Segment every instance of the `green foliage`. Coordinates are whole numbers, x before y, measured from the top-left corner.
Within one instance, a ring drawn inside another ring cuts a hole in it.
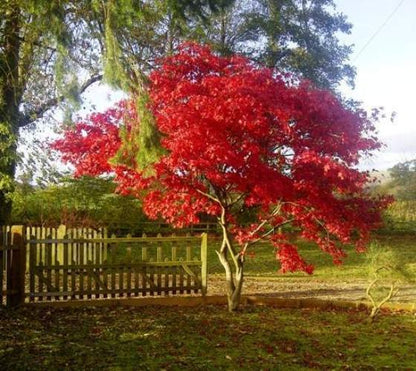
[[[11,190],[8,183],[14,179],[17,161],[16,152],[19,129],[26,127],[42,118],[51,110],[59,105],[65,114],[65,121],[70,122],[74,111],[79,108],[81,94],[92,84],[102,79],[102,73],[112,85],[139,96],[145,82],[145,75],[154,64],[154,60],[164,54],[169,47],[165,47],[167,35],[172,39],[181,35],[176,25],[175,17],[182,19],[190,12],[199,16],[208,14],[215,9],[216,1],[185,2],[172,0],[168,2],[160,0],[147,2],[129,0],[121,1],[110,0],[98,1],[76,0],[50,1],[38,0],[1,1],[0,8],[0,121],[9,131],[9,135],[6,139],[4,130],[0,134],[3,143],[10,143],[10,153],[6,154],[11,163],[5,167],[0,164],[0,224],[8,222],[9,214],[4,202]],[[149,135],[147,131],[139,141],[148,140]],[[6,158],[2,152],[2,158]]]
[[[387,176],[384,176],[384,181],[382,176],[378,175],[379,180],[379,184],[375,185],[372,190],[374,193],[385,194],[390,194],[394,196],[397,201],[416,201],[416,159],[397,164],[388,170]]]
[[[79,179],[68,179],[60,185],[53,185],[43,189],[36,189],[27,184],[19,186],[13,196],[13,205],[12,219],[15,224],[42,225],[55,226],[62,224],[69,226],[88,226],[93,227],[104,226],[137,224],[138,222],[148,220],[143,216],[140,203],[135,199],[114,194],[115,184],[110,180],[95,178],[84,177]]]
[[[164,152],[160,144],[160,140],[161,134],[157,131],[155,120],[151,112],[148,110],[149,98],[147,94],[143,94],[138,98],[137,107],[140,118],[140,132],[137,137],[138,144],[137,142],[138,151],[136,151],[136,162],[141,170],[145,170],[149,164],[152,164],[157,161]]]
[[[372,310],[369,318],[374,319],[377,315],[384,304],[392,299],[398,292],[402,284],[416,281],[416,275],[409,268],[407,264],[408,262],[404,255],[400,253],[397,248],[386,246],[381,247],[377,242],[370,245],[367,253],[369,277],[369,283],[366,292],[368,297],[372,304]]]
[[[318,87],[335,90],[341,81],[345,81],[352,86],[355,75],[355,69],[347,62],[352,50],[351,46],[342,44],[338,38],[339,34],[350,34],[352,25],[347,21],[346,16],[336,11],[333,0],[305,1],[283,0],[237,0],[233,6],[224,6],[219,13],[214,14],[209,25],[201,25],[205,32],[205,40],[215,45],[216,49],[225,54],[232,52],[241,53],[269,67],[277,67],[282,70],[294,73],[314,82]]]
[[[122,53],[120,45],[117,40],[116,32],[121,19],[128,22],[126,23],[131,26],[131,19],[127,20],[126,17],[130,12],[130,8],[125,6],[124,2],[118,2],[111,0],[109,0],[104,7],[105,17],[104,21],[105,23],[105,52],[103,60],[104,64],[104,75],[107,82],[114,87],[127,91],[132,88],[129,84],[128,78],[126,74],[126,70],[123,65]]]
[[[7,122],[0,122],[0,189],[6,190],[6,192],[12,191],[14,186],[13,177],[7,170],[12,166],[16,159],[16,154],[14,151],[16,144],[16,135],[12,131],[10,127]]]
[[[412,222],[416,222],[416,199],[411,201],[396,201],[386,210],[386,215],[389,220],[395,221]]]
[[[388,195],[392,195],[395,200],[388,208],[385,212],[384,217],[386,226],[385,229],[397,230],[407,232],[416,232],[416,160],[412,160],[405,162],[396,164],[394,167],[388,170],[388,175],[383,178],[379,175],[380,180],[379,183],[372,187],[371,191],[375,194]]]
[[[157,161],[164,152],[160,144],[161,133],[157,130],[154,117],[148,108],[149,99],[148,94],[143,92],[136,100],[136,108],[137,114],[140,119],[140,126],[136,123],[131,123],[131,131],[124,127],[120,128],[121,145],[117,153],[111,161],[115,164],[122,164],[134,169],[138,168],[141,171],[150,175],[152,171],[151,165]],[[134,158],[132,162],[131,156],[125,156],[125,154],[134,154]]]
[[[409,201],[411,200],[416,201],[416,159],[406,162],[397,164],[390,170],[391,178],[392,176],[391,186],[396,188],[396,196],[398,200],[405,201]]]

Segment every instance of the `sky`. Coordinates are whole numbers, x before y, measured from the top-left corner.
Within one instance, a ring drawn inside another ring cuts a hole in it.
[[[386,146],[375,158],[362,160],[361,167],[370,170],[374,168],[380,170],[391,168],[394,164],[416,158],[416,116],[414,110],[416,106],[416,0],[335,0],[336,10],[346,15],[348,19],[353,25],[352,34],[340,37],[345,44],[354,44],[354,51],[350,59],[357,70],[355,89],[342,88],[344,95],[361,101],[366,109],[370,109],[374,107],[384,107],[387,117],[378,126],[378,136]],[[389,115],[393,112],[397,113],[395,120],[391,123]]]

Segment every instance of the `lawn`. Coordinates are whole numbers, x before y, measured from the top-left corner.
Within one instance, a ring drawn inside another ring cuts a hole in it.
[[[248,254],[244,272],[248,276],[271,277],[278,277],[289,280],[295,278],[307,277],[314,280],[337,281],[350,282],[360,280],[368,280],[369,270],[368,271],[369,257],[367,253],[357,253],[353,247],[346,247],[347,257],[342,265],[338,266],[334,266],[331,256],[323,252],[314,244],[303,240],[297,239],[296,243],[301,254],[307,262],[315,266],[315,270],[313,276],[309,276],[302,272],[298,273],[279,274],[280,265],[276,260],[273,247],[266,243],[262,243],[255,245],[251,251],[254,253],[252,257]],[[395,252],[397,256],[416,278],[416,235],[393,235],[391,236],[379,236],[372,242],[377,244],[377,247],[382,249],[389,248]],[[209,274],[223,274],[223,269],[218,260],[215,250],[219,242],[211,239],[209,240],[208,261]]]
[[[371,324],[367,311],[357,310],[280,309],[271,307],[243,306],[239,312],[230,314],[224,306],[179,307],[114,307],[54,308],[27,306],[14,311],[0,308],[0,370],[39,369],[150,369],[196,370],[273,369],[295,370],[310,369],[416,369],[416,313],[383,313]],[[368,254],[357,254],[351,248],[347,249],[349,256],[341,267],[334,266],[330,258],[306,242],[300,241],[299,246],[304,257],[317,268],[313,277],[300,273],[282,275],[277,272],[279,268],[270,246],[264,244],[255,247],[255,257],[247,259],[246,274],[254,280],[311,283],[317,287],[325,283],[368,281]],[[384,236],[378,240],[378,248],[391,247],[415,278],[416,270],[416,245],[414,236]],[[208,261],[210,276],[223,278],[223,271],[214,252],[216,241],[211,240]]]
[[[382,298],[392,282],[396,282],[396,287],[400,290],[391,300],[398,302],[416,303],[416,235],[394,235],[390,236],[379,236],[372,242],[373,250],[369,249],[366,253],[358,253],[351,247],[346,248],[347,256],[342,265],[334,265],[331,257],[312,244],[302,240],[297,240],[300,252],[307,262],[316,266],[313,276],[302,272],[279,274],[280,267],[275,257],[273,247],[265,243],[254,246],[254,258],[248,255],[245,267],[245,281],[243,293],[248,295],[259,294],[265,294],[285,298],[317,298],[327,300],[367,301],[366,289],[373,277],[370,273],[372,267],[370,257],[379,252],[389,252],[388,257],[397,262],[399,267],[408,274],[404,277],[401,272],[383,272],[382,280],[378,284],[376,291],[378,298]],[[209,240],[208,259],[209,278],[208,287],[208,295],[225,294],[224,287],[224,272],[215,253],[215,245],[218,241]],[[387,260],[387,264],[393,264],[393,261]]]
[[[287,310],[265,307],[246,306],[239,312],[230,315],[224,306],[207,306],[194,308],[166,307],[97,308],[71,309],[22,308],[16,311],[0,310],[0,363],[2,370],[35,369],[115,369],[166,370],[269,369],[299,370],[304,369],[378,369],[382,368],[411,369],[416,368],[416,317],[411,314],[384,314],[371,324],[365,312],[354,310],[345,311]]]

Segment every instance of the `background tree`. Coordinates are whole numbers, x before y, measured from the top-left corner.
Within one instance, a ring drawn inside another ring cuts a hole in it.
[[[332,0],[252,0],[248,1],[238,0],[234,4],[221,7],[220,11],[214,14],[210,23],[201,26],[205,29],[206,40],[217,50],[226,55],[232,53],[240,53],[268,67],[276,67],[280,70],[294,73],[312,81],[320,88],[335,90],[343,80],[353,86],[355,73],[354,68],[348,64],[348,59],[352,50],[351,46],[343,45],[338,38],[339,33],[349,34],[352,26],[343,14],[336,12],[335,5]]]
[[[398,163],[391,168],[375,176],[380,180],[373,185],[373,193],[390,194],[394,196],[397,201],[416,201],[416,160],[410,160],[400,163]]]
[[[380,222],[379,210],[385,204],[383,200],[370,199],[364,190],[369,175],[354,168],[360,156],[380,147],[373,135],[374,125],[363,111],[348,111],[330,92],[316,89],[306,82],[293,85],[269,69],[259,67],[240,57],[223,58],[213,54],[209,48],[185,43],[178,54],[165,58],[161,66],[150,74],[149,109],[162,136],[163,155],[154,165],[151,174],[136,169],[134,152],[120,151],[120,124],[124,125],[127,134],[138,122],[134,103],[124,102],[103,114],[94,114],[65,133],[65,138],[55,143],[64,158],[75,166],[77,175],[96,175],[115,172],[119,192],[133,195],[143,200],[144,210],[149,217],[163,219],[178,227],[198,222],[201,213],[216,216],[222,231],[222,243],[217,253],[226,273],[229,310],[238,308],[242,288],[245,256],[250,248],[260,239],[269,239],[275,247],[283,272],[299,270],[311,273],[314,268],[302,259],[288,237],[278,232],[283,225],[290,224],[300,228],[302,237],[316,242],[322,250],[332,255],[335,263],[340,263],[345,256],[341,244],[355,243],[357,250],[362,250],[371,230]],[[239,224],[239,215],[248,211],[252,213],[253,219],[251,225]],[[121,165],[111,160],[116,152],[125,159]]]
[[[416,160],[411,160],[405,162],[396,164],[394,167],[390,169],[390,173],[391,179],[390,186],[396,189],[396,195],[397,199],[405,201],[416,200]]]
[[[143,213],[141,203],[136,198],[122,196],[114,193],[116,185],[111,179],[82,177],[74,179],[68,178],[55,185],[50,185],[46,188],[40,188],[27,183],[18,183],[16,190],[13,194],[13,202],[12,223],[39,226],[57,226],[63,224],[69,227],[77,227],[82,226],[95,228],[105,227],[112,231],[123,228],[131,233],[131,229],[144,229],[140,223],[149,222]]]
[[[145,73],[156,57],[163,55],[170,46],[169,40],[173,34],[181,36],[185,29],[180,27],[188,15],[205,17],[216,8],[216,1],[210,0],[188,1],[123,1],[107,0],[103,1],[71,0],[56,1],[36,0],[7,0],[0,3],[0,211],[0,224],[8,223],[11,209],[10,194],[12,192],[17,160],[17,144],[20,129],[34,123],[59,104],[65,103],[69,112],[76,107],[81,94],[90,86],[105,77],[109,83],[130,93],[140,91]]]
[[[416,227],[416,160],[410,160],[405,162],[397,164],[391,168],[375,175],[379,181],[372,184],[371,190],[373,194],[386,195],[394,197],[394,201],[389,207],[384,214],[385,224],[388,229],[412,234]]]

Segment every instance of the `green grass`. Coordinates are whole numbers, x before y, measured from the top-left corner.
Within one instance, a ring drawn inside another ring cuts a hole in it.
[[[245,265],[245,274],[251,276],[273,277],[290,280],[294,278],[300,279],[351,282],[359,280],[368,280],[368,266],[369,262],[367,253],[358,253],[351,247],[346,247],[347,256],[342,265],[338,266],[334,265],[331,256],[323,252],[315,245],[306,241],[298,240],[297,243],[300,253],[308,263],[312,264],[316,267],[313,276],[309,276],[303,272],[282,274],[278,273],[280,266],[276,260],[273,247],[265,243],[254,246],[254,257],[248,256]],[[393,236],[385,236],[377,238],[377,243],[380,248],[392,248],[405,263],[415,278],[416,276],[416,236],[412,235],[404,236],[397,235]],[[208,261],[209,274],[223,274],[223,269],[215,252],[219,241],[209,241]]]
[[[193,370],[278,369],[291,370],[314,369],[416,369],[416,318],[414,313],[383,313],[371,324],[367,312],[354,310],[322,311],[312,309],[292,310],[250,306],[242,307],[238,313],[230,314],[224,306],[209,306],[194,308],[169,307],[113,308],[109,307],[74,309],[51,309],[31,306],[12,311],[0,308],[0,369],[5,370],[86,369]],[[271,247],[265,244],[255,247],[256,257],[247,259],[246,274],[282,280],[335,281],[351,282],[368,279],[368,256],[347,249],[349,256],[341,267],[334,266],[331,258],[309,243],[300,240],[299,248],[306,260],[316,266],[315,275],[311,276],[301,273],[281,275],[277,273],[279,267]],[[416,276],[416,243],[414,236],[384,236],[378,240],[379,247],[392,248]],[[224,274],[215,252],[216,240],[209,243],[209,274]]]
[[[3,370],[87,369],[184,370],[227,370],[280,369],[291,370],[314,369],[378,369],[383,368],[412,369],[416,367],[415,340],[416,336],[416,322],[413,314],[383,314],[374,324],[368,321],[367,313],[359,311],[280,310],[275,308],[247,306],[235,314],[229,314],[224,306],[209,306],[197,308],[159,307],[63,309],[23,308],[16,311],[0,310],[0,363]]]

